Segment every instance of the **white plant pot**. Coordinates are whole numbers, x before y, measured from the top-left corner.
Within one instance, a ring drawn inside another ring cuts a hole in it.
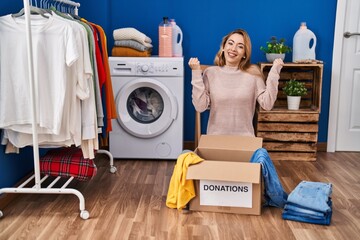
[[[266,58],[268,62],[273,62],[275,59],[280,58],[283,60],[285,59],[285,53],[281,54],[270,53],[266,53]]]
[[[300,103],[301,99],[301,96],[287,96],[287,101],[288,109],[291,110],[299,110]]]

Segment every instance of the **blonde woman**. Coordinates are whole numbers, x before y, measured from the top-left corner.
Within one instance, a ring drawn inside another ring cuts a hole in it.
[[[258,66],[250,63],[251,53],[251,43],[250,38],[246,31],[241,29],[237,29],[223,37],[220,48],[215,58],[215,66],[209,67],[202,72],[198,58],[190,58],[189,65],[192,70],[192,101],[195,108],[198,112],[203,112],[209,108],[210,112],[207,129],[207,134],[211,135],[233,135],[254,136],[253,118],[257,101],[264,110],[271,110],[277,97],[278,89],[278,82],[283,64],[282,59],[276,59],[269,73],[265,84],[263,76]]]

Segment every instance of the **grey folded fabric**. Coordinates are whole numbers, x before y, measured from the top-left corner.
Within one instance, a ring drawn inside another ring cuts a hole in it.
[[[115,46],[122,47],[129,47],[135,49],[139,51],[147,51],[153,48],[152,45],[148,43],[148,46],[146,46],[142,44],[137,41],[129,39],[130,40],[116,40],[114,43]],[[150,46],[151,46],[151,47],[147,47]]]
[[[152,46],[151,45],[152,40],[147,36],[143,33],[134,28],[130,27],[126,28],[122,28],[116,29],[113,31],[113,36],[115,41],[118,40],[129,40],[127,39],[135,40],[139,42],[148,47]]]

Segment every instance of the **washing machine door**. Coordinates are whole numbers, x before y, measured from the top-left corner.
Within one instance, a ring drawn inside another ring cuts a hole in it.
[[[138,78],[130,81],[121,88],[116,98],[117,115],[118,115],[117,119],[119,123],[125,131],[134,136],[141,138],[151,138],[161,134],[167,130],[177,116],[178,108],[176,99],[167,87],[156,79],[148,78]]]

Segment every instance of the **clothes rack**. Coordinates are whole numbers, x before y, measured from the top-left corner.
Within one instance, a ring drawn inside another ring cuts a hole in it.
[[[75,10],[75,15],[78,15],[78,7],[80,7],[80,3],[75,2],[67,0],[55,0],[53,1],[58,2],[66,4],[70,6],[74,6],[75,7],[74,12]]]
[[[29,178],[23,182],[20,186],[11,188],[0,188],[0,194],[5,193],[18,193],[41,194],[72,194],[78,197],[79,201],[80,217],[87,220],[90,216],[89,212],[85,208],[85,199],[81,192],[75,189],[66,188],[75,177],[71,177],[60,187],[52,188],[61,178],[60,176],[56,177],[48,186],[42,188],[41,184],[50,176],[46,175],[41,178],[40,169],[39,154],[38,133],[36,124],[37,108],[35,101],[34,71],[33,57],[30,15],[30,7],[29,0],[23,0],[25,18],[26,28],[26,34],[28,58],[28,65],[30,86],[30,96],[32,112],[32,131],[34,166],[34,174]],[[98,153],[107,155],[110,159],[110,172],[114,174],[117,170],[113,163],[113,158],[110,152],[101,149],[96,151]],[[67,0],[53,0],[55,1],[75,7],[75,14],[78,15],[78,8],[81,4]],[[27,187],[27,185],[34,180],[35,183],[33,187]],[[3,215],[3,213],[0,209],[0,219]]]

